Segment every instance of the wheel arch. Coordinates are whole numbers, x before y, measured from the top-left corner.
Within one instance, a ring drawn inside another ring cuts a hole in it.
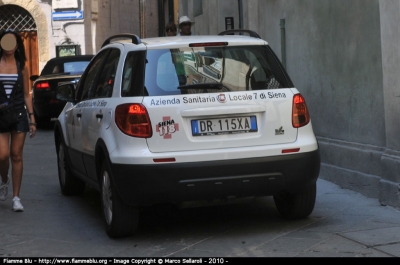
[[[118,194],[124,202],[124,203],[129,204],[121,195],[120,187],[116,184],[116,182],[115,178],[116,178],[115,174],[112,169],[112,163],[110,159],[109,152],[106,144],[103,139],[99,138],[96,144],[95,151],[95,165],[96,175],[98,182],[101,187],[101,180],[102,182],[101,175],[102,164],[104,160],[107,164],[109,171],[110,176],[110,180],[114,185]]]
[[[101,175],[100,177],[101,172],[102,162],[105,161],[110,166],[109,154],[108,149],[103,139],[98,139],[95,149],[95,164],[96,176],[98,180],[98,183],[101,183]]]
[[[63,127],[60,121],[58,120],[56,121],[55,122],[54,127],[53,132],[54,130],[54,136],[56,147],[59,142],[56,142],[62,140],[63,140],[66,146],[69,146],[69,141],[67,135],[66,126]]]
[[[54,138],[56,150],[56,151],[58,155],[59,149],[59,145],[60,141],[62,141],[64,137],[64,135],[62,135],[62,130],[60,125],[58,121],[57,120],[54,126]]]

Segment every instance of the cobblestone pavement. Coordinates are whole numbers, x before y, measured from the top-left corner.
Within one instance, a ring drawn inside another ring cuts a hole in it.
[[[20,198],[26,210],[22,213],[14,213],[11,209],[11,196],[5,201],[0,203],[0,258],[25,257],[400,257],[400,210],[387,206],[381,206],[377,199],[367,198],[351,190],[342,189],[336,185],[322,179],[318,181],[317,199],[314,211],[308,219],[293,221],[287,221],[280,217],[270,197],[259,198],[250,202],[202,207],[180,208],[170,205],[159,205],[143,209],[140,218],[139,231],[132,237],[115,240],[107,237],[101,213],[99,193],[88,187],[82,196],[68,197],[61,195],[58,180],[56,158],[52,129],[39,129],[37,136],[33,139],[27,138],[24,153],[24,170],[23,185]]]

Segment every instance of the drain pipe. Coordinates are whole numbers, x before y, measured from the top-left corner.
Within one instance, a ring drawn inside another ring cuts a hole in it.
[[[140,0],[139,4],[140,16],[140,38],[146,38],[146,27],[145,23],[146,19],[145,11],[146,5],[146,0]]]
[[[281,53],[282,63],[285,69],[286,69],[286,44],[285,27],[285,19],[280,19],[281,38]]]
[[[239,18],[239,29],[243,29],[243,7],[242,0],[238,0],[238,4]]]
[[[164,8],[163,1],[158,1],[158,36],[160,37],[165,36],[165,27],[164,14],[165,10]],[[169,3],[171,1],[168,1],[168,5]],[[169,19],[168,22],[170,21]]]

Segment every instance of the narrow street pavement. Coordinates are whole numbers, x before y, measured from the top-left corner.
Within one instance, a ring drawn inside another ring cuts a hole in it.
[[[52,131],[51,127],[47,129],[39,129],[37,136],[33,139],[27,138],[24,153],[24,171],[21,200],[25,208],[24,213],[14,213],[11,209],[11,193],[7,201],[0,203],[0,259],[19,257],[185,257],[362,257],[400,257],[400,210],[387,206],[381,206],[377,199],[367,198],[350,190],[342,189],[336,185],[322,179],[318,181],[317,199],[314,211],[309,218],[303,220],[289,221],[282,219],[275,208],[273,199],[269,197],[233,204],[204,207],[178,208],[171,205],[159,205],[143,209],[140,218],[139,230],[134,236],[117,240],[108,238],[105,232],[101,211],[99,194],[89,187],[81,196],[67,197],[61,194],[58,182],[56,156]]]

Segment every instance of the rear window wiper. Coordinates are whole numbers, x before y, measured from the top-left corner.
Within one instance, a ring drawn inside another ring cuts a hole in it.
[[[226,87],[223,84],[219,83],[197,83],[199,84],[194,84],[184,85],[178,86],[178,89],[222,89]]]

